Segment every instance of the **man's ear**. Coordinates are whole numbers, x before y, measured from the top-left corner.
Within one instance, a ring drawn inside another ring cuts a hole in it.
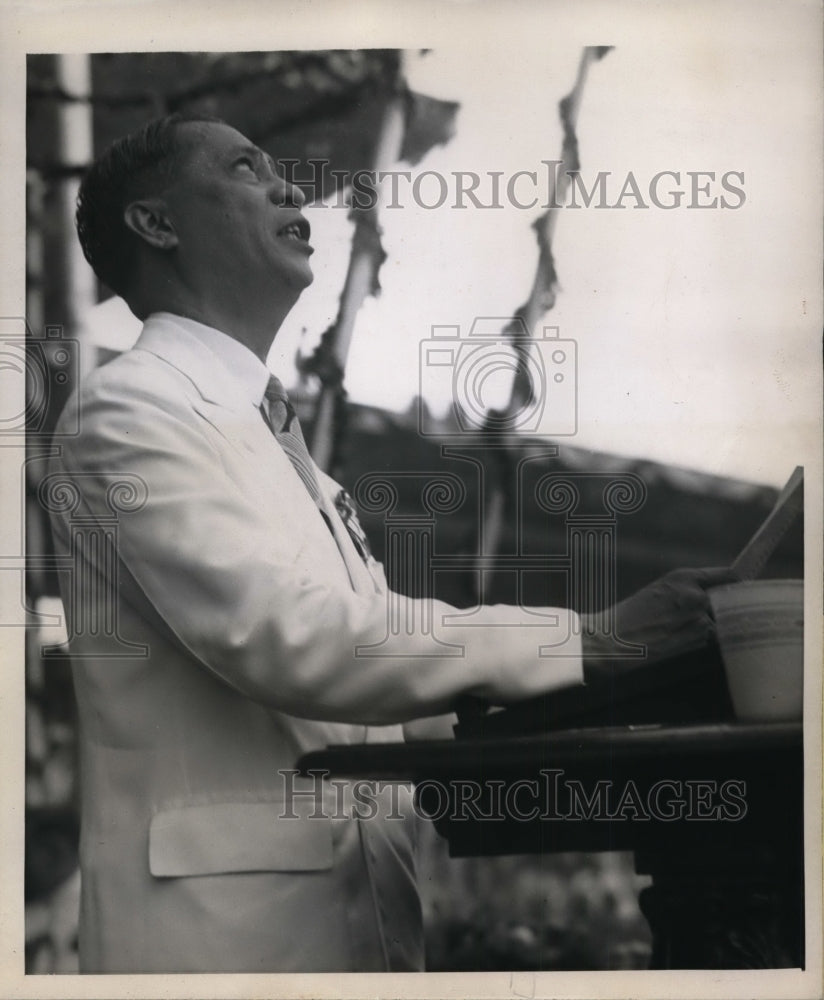
[[[170,249],[178,245],[178,238],[173,226],[169,219],[163,202],[158,199],[143,199],[129,204],[124,211],[124,222],[130,229],[151,246],[160,249]]]

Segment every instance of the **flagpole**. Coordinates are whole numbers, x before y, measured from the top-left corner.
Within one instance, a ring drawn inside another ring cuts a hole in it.
[[[575,83],[570,93],[559,102],[559,112],[563,129],[563,136],[559,168],[550,175],[549,207],[533,224],[539,250],[539,255],[532,286],[528,299],[515,313],[522,320],[530,337],[534,337],[538,326],[544,315],[553,308],[557,291],[557,279],[552,251],[552,244],[560,212],[565,204],[571,183],[570,175],[580,169],[576,130],[584,89],[591,64],[601,59],[611,47],[586,46],[581,53]],[[522,406],[524,401],[519,395],[523,388],[525,358],[519,357],[520,378],[515,378],[508,413]]]
[[[539,250],[538,260],[530,294],[526,302],[516,310],[515,319],[503,332],[509,336],[517,356],[516,369],[509,400],[502,414],[513,417],[530,402],[533,390],[527,366],[530,341],[513,335],[525,328],[530,338],[535,336],[539,323],[554,306],[557,292],[557,278],[552,250],[552,243],[560,209],[564,206],[571,183],[569,174],[580,168],[576,130],[584,89],[591,64],[601,59],[612,47],[585,46],[581,54],[575,82],[569,94],[562,98],[558,105],[563,131],[560,167],[550,175],[549,208],[533,223]],[[498,549],[502,533],[510,478],[506,469],[508,451],[498,444],[496,452],[498,460],[494,463],[495,475],[486,478],[481,556],[493,555]],[[475,573],[481,587],[488,583],[491,571]],[[479,592],[476,596],[480,599],[484,596]]]
[[[376,291],[378,271],[385,257],[380,238],[378,189],[366,207],[353,206],[349,214],[355,225],[348,268],[336,320],[327,335],[329,339],[319,373],[322,385],[317,404],[311,451],[316,464],[325,471],[330,471],[335,460],[336,416],[344,395],[343,377],[354,331],[355,322],[365,298]],[[401,53],[394,82],[394,93],[384,109],[374,160],[375,172],[388,169],[400,158],[405,130],[406,108],[402,57]]]

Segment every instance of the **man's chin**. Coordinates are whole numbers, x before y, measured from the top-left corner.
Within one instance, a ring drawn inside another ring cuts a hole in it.
[[[295,298],[314,282],[314,275],[308,261],[291,262],[288,267],[281,263],[277,270],[270,268],[266,276],[267,294],[277,294],[276,289],[279,288],[291,297]]]
[[[311,267],[307,266],[295,272],[294,279],[291,286],[300,291],[312,284],[315,277]]]

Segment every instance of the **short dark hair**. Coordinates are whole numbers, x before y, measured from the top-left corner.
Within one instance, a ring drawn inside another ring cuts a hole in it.
[[[187,113],[175,113],[152,121],[140,129],[116,141],[95,161],[82,180],[77,200],[76,217],[77,232],[84,255],[98,277],[114,292],[125,297],[131,276],[138,237],[126,226],[123,216],[126,206],[135,198],[147,193],[152,181],[159,183],[170,178],[180,161],[182,149],[178,132],[178,125],[191,122],[223,123],[221,119],[206,115]]]

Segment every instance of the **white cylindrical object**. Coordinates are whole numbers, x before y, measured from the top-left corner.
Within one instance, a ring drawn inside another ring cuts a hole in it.
[[[708,593],[716,620],[717,634],[735,715],[738,720],[757,721],[801,720],[803,704],[803,580],[767,580],[736,583],[713,588]]]

